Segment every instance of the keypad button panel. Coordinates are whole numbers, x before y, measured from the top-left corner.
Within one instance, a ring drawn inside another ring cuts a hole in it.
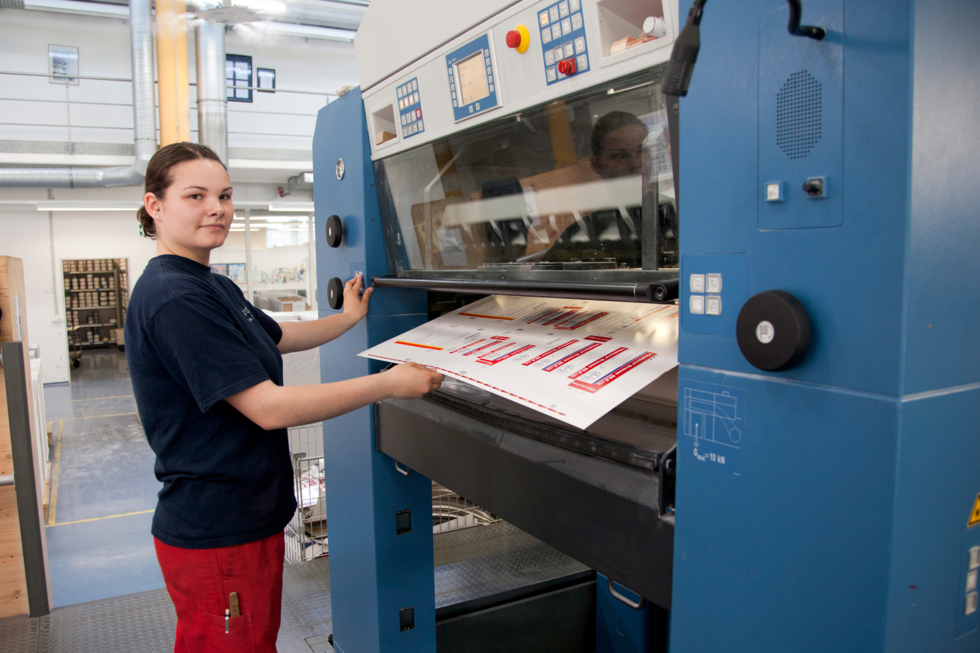
[[[397,86],[396,92],[398,99],[400,131],[402,138],[408,138],[424,131],[422,120],[421,97],[418,91],[418,78],[414,78]]]
[[[580,0],[562,0],[538,11],[539,32],[541,39],[546,83],[550,85],[580,74],[589,70],[588,46]],[[559,61],[573,59],[576,65],[576,72],[566,76],[557,71]]]

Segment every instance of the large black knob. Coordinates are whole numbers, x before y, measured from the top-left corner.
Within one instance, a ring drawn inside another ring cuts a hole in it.
[[[330,308],[335,310],[339,310],[342,308],[344,299],[344,282],[339,278],[335,277],[330,279],[327,285],[327,302]]]
[[[782,371],[792,368],[802,361],[809,347],[811,331],[808,313],[801,303],[791,294],[779,289],[760,293],[750,298],[743,306],[737,318],[736,331],[738,345],[746,360],[754,366],[765,371]]]
[[[330,215],[326,222],[326,242],[330,248],[334,248],[339,247],[343,238],[343,221],[336,215]]]

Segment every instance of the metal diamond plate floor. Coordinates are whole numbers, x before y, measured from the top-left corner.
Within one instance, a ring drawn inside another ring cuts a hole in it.
[[[176,620],[173,608],[165,590],[154,590],[122,597],[56,608],[49,616],[31,619],[25,616],[0,619],[0,641],[5,652],[14,653],[165,653],[173,650],[173,637]],[[502,523],[437,535],[434,541],[436,606],[441,607],[586,570],[585,566],[506,523]],[[328,558],[287,566],[284,572],[283,618],[276,648],[282,653],[310,653],[314,649],[305,640],[332,633]]]

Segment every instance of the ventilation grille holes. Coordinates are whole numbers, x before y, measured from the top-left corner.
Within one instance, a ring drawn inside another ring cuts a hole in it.
[[[777,95],[776,133],[777,143],[781,150],[791,159],[805,158],[820,139],[822,135],[822,84],[806,70],[791,74]]]

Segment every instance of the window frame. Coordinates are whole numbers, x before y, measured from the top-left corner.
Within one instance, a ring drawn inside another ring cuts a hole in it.
[[[252,57],[248,55],[226,54],[226,97],[228,102],[242,102],[253,103],[253,79],[254,71]],[[235,83],[241,81],[236,74],[237,63],[248,63],[248,75],[247,79],[248,93],[247,99],[237,97],[237,90],[242,88]],[[232,74],[229,79],[228,75],[229,68]]]

